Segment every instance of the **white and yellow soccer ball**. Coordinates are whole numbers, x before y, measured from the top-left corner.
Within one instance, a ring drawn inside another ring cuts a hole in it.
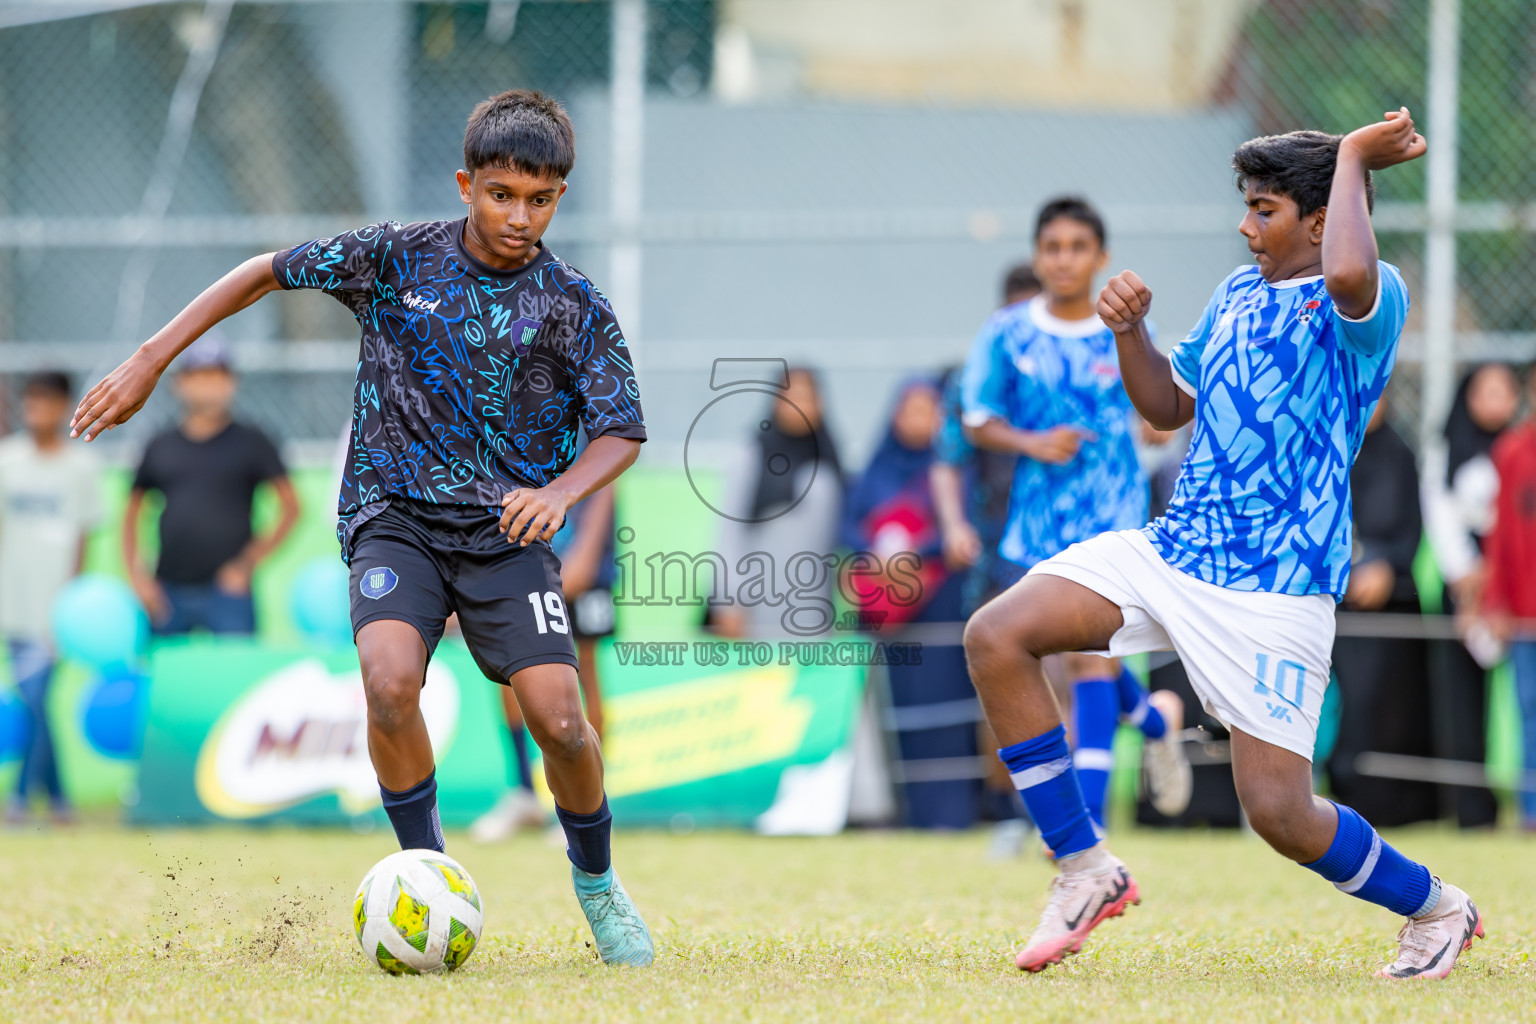
[[[387,856],[369,870],[358,889],[353,902],[353,927],[366,957],[390,974],[416,974],[458,969],[467,960],[483,933],[483,906],[479,892],[469,873],[455,859],[432,850],[405,850]]]

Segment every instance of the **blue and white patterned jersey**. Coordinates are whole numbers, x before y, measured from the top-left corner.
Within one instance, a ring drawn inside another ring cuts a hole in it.
[[[1131,434],[1133,409],[1122,385],[1114,336],[1097,318],[1069,322],[1050,315],[1043,297],[1001,309],[986,322],[975,340],[962,376],[962,402],[966,424],[974,427],[997,417],[1019,430],[1040,431],[1060,426],[1076,426],[1097,435],[1083,442],[1076,456],[1066,464],[1052,465],[1027,458],[1018,459],[1009,502],[1008,521],[998,550],[1003,557],[1026,568],[1059,553],[1070,545],[1108,531],[1135,528],[1147,522],[1149,488],[1136,456]]]
[[[1217,289],[1195,329],[1171,351],[1175,382],[1197,399],[1192,440],[1167,514],[1145,528],[1150,540],[1170,565],[1209,583],[1235,590],[1342,596],[1348,579],[1352,543],[1349,475],[1370,418],[1389,377],[1410,300],[1399,270],[1384,262],[1379,265],[1380,290],[1374,308],[1363,320],[1351,321],[1336,310],[1320,276],[1269,284],[1255,265],[1237,269]]]

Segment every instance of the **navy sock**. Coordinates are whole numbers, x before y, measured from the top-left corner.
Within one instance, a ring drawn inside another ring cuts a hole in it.
[[[1095,824],[1102,830],[1107,789],[1113,765],[1113,742],[1120,715],[1119,702],[1115,682],[1106,678],[1081,680],[1073,684],[1073,715],[1076,739],[1073,761],[1088,811]]]
[[[568,857],[575,867],[590,874],[599,875],[607,871],[611,864],[611,834],[612,816],[605,796],[597,811],[587,814],[579,814],[556,806],[556,815],[566,835]]]
[[[403,791],[392,791],[379,784],[384,808],[390,820],[402,849],[430,849],[443,853],[445,846],[436,799],[435,769],[425,779]]]
[[[521,723],[515,727],[509,727],[509,733],[514,761],[511,766],[515,772],[516,778],[509,780],[513,786],[531,791],[533,790],[533,781],[530,756],[528,750],[528,737],[524,727]]]
[[[1341,891],[1381,906],[1403,916],[1418,916],[1432,911],[1439,900],[1440,887],[1426,867],[1410,860],[1382,840],[1377,832],[1354,810],[1335,803],[1338,813],[1338,828],[1329,849],[1319,860],[1304,865],[1335,884]]]
[[[1120,673],[1115,682],[1119,697],[1120,713],[1130,724],[1138,728],[1147,739],[1161,739],[1166,733],[1166,724],[1160,712],[1149,703],[1147,690],[1127,667],[1122,666]]]
[[[1059,725],[1039,737],[1000,749],[998,755],[1009,769],[1011,777],[1044,841],[1058,860],[1087,850],[1095,846],[1099,840],[1092,823],[1066,741],[1064,727]]]

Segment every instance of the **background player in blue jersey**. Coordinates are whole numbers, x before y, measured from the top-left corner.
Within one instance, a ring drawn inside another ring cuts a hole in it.
[[[1356,812],[1313,795],[1311,762],[1334,634],[1334,604],[1344,592],[1351,558],[1349,470],[1392,366],[1409,300],[1397,269],[1380,261],[1370,220],[1371,172],[1416,158],[1426,149],[1405,108],[1342,138],[1314,131],[1254,139],[1240,147],[1233,160],[1248,208],[1240,228],[1257,263],[1237,270],[1220,285],[1196,327],[1168,358],[1155,348],[1145,325],[1152,292],[1130,271],[1113,278],[1100,296],[1098,311],[1115,333],[1126,390],[1149,423],[1167,430],[1195,420],[1191,447],[1167,515],[1144,529],[1104,534],[1039,564],[1025,580],[972,617],[965,638],[973,674],[1011,774],[1061,869],[1041,921],[1015,962],[1035,971],[1078,951],[1092,928],[1139,899],[1137,883],[1094,833],[1039,658],[1060,651],[1128,652],[1174,648],[1207,709],[1230,728],[1234,778],[1248,821],[1273,848],[1359,897],[1406,916],[1395,960],[1379,972],[1388,977],[1444,977],[1483,925],[1469,897],[1389,846]]]
[[[611,868],[609,814],[597,737],[583,716],[569,613],[562,597],[558,562],[549,545],[572,505],[610,483],[633,462],[646,435],[628,351],[609,304],[590,282],[541,243],[575,160],[575,134],[561,105],[537,92],[510,91],[479,104],[469,118],[458,185],[469,215],[459,220],[412,224],[382,223],[251,259],[206,290],[83,398],[72,431],[90,440],[135,414],[176,355],[214,325],[278,288],[316,288],[344,302],[363,328],[350,443],[342,477],[338,532],[351,572],[352,619],[367,699],[369,749],[385,806],[402,848],[442,849],[433,750],[418,703],[428,662],[453,612],[476,662],[489,679],[510,685],[537,744],[566,837],[576,892],[605,963],[649,964],[655,956],[649,931]],[[577,458],[578,427],[590,441]]]
[[[1016,581],[1024,572],[1075,543],[1108,531],[1134,528],[1147,522],[1148,483],[1141,470],[1131,436],[1135,415],[1121,382],[1114,336],[1095,312],[1093,282],[1108,260],[1103,217],[1084,199],[1064,196],[1045,203],[1037,217],[1034,264],[1043,292],[1030,301],[1005,307],[988,319],[975,340],[961,379],[965,427],[978,447],[1018,456],[999,553]],[[1118,660],[1069,652],[1061,656],[1072,691],[1074,761],[1092,821],[1102,831],[1115,732],[1122,714],[1138,725],[1148,739],[1148,785],[1155,806],[1170,817],[1183,812],[1191,795],[1191,773],[1176,735],[1182,727],[1182,701],[1168,690],[1152,696]]]

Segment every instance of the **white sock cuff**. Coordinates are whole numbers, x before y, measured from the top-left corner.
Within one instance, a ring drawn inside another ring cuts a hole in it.
[[[1424,902],[1418,910],[1409,916],[1415,918],[1421,918],[1432,914],[1437,908],[1442,896],[1442,883],[1438,877],[1430,874],[1430,890]]]
[[[1095,873],[1107,870],[1113,866],[1106,847],[1102,840],[1086,850],[1057,859],[1056,864],[1062,872],[1069,874],[1082,872]]]
[[[1114,767],[1114,756],[1111,749],[1081,747],[1073,752],[1073,764],[1079,771],[1084,770],[1110,772]]]

